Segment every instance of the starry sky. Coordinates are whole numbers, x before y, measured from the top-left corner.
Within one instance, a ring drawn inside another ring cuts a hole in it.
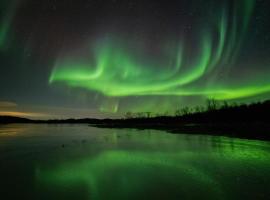
[[[204,105],[207,98],[213,98],[219,101],[246,103],[270,99],[270,2],[266,0],[146,0],[1,0],[0,5],[0,115],[12,115],[44,119],[52,118],[111,117],[118,117],[129,111],[133,112],[172,113],[177,109],[186,106]]]

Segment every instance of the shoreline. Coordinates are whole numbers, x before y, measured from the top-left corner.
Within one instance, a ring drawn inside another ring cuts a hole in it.
[[[172,125],[158,124],[160,125],[154,124],[135,124],[113,123],[105,123],[101,124],[89,124],[89,126],[94,127],[100,128],[119,129],[126,129],[149,130],[156,130],[165,131],[169,133],[176,134],[198,134],[203,135],[222,136],[238,138],[245,139],[253,139],[257,140],[270,141],[270,125],[264,123],[244,124],[192,124]]]
[[[237,138],[267,141],[270,141],[270,124],[264,122],[236,123],[178,123],[161,123],[142,122],[137,122],[126,120],[115,120],[111,119],[97,120],[86,119],[76,120],[52,120],[46,121],[40,120],[14,121],[12,122],[0,123],[0,125],[19,124],[35,125],[39,124],[48,125],[78,125],[82,124],[87,125],[91,127],[111,129],[126,129],[149,130],[158,130],[173,134],[187,134],[217,136],[221,136]]]

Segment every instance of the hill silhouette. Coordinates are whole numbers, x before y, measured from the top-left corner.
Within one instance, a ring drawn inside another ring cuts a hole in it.
[[[15,123],[30,123],[32,120],[25,118],[20,117],[8,116],[0,116],[0,124]]]
[[[96,124],[97,127],[114,128],[125,128],[148,129],[166,130],[172,133],[185,133],[208,134],[229,136],[245,138],[260,139],[265,139],[270,140],[270,101],[259,102],[248,105],[247,104],[239,105],[230,105],[225,102],[222,106],[217,106],[217,103],[213,100],[209,100],[206,109],[198,109],[193,112],[188,108],[183,108],[179,116],[167,116],[147,117],[147,113],[144,117],[131,117],[124,119],[120,119],[107,121],[103,121],[103,123]]]
[[[127,118],[117,119],[95,119],[91,118],[77,119],[68,119],[60,120],[62,119],[46,120],[33,120],[25,118],[8,116],[0,116],[0,124],[13,123],[36,123],[59,124],[88,124],[91,126],[102,128],[124,128],[147,129],[165,130],[174,133],[185,133],[208,134],[232,136],[246,138],[265,139],[270,140],[270,100],[251,104],[235,105],[229,105],[225,102],[222,106],[217,106],[217,103],[213,100],[209,100],[205,109],[194,109],[194,111],[186,107],[181,110],[176,112],[177,116],[161,116],[151,117],[149,113],[142,114],[135,116],[130,114],[125,117]]]

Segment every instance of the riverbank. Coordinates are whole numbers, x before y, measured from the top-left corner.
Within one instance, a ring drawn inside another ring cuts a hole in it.
[[[101,128],[120,129],[130,129],[147,130],[145,129],[154,130],[161,130],[166,131],[170,133],[177,134],[191,134],[208,135],[223,136],[241,138],[245,139],[270,140],[270,125],[264,123],[242,124],[221,124],[223,123],[215,124],[182,124],[178,125],[162,124],[142,124],[136,123],[138,124],[132,123],[116,123],[113,122],[109,123],[90,124],[89,126]]]
[[[17,123],[49,124],[89,124],[90,126],[102,128],[121,128],[144,129],[163,130],[172,133],[180,133],[201,134],[225,136],[251,139],[270,140],[270,118],[268,117],[270,113],[270,101],[269,101],[255,103],[247,105],[232,106],[226,105],[226,104],[219,108],[215,106],[209,106],[205,111],[187,112],[188,109],[184,109],[181,115],[173,116],[161,116],[151,117],[150,114],[142,117],[129,116],[128,118],[116,119],[97,119],[93,118],[75,119],[62,119],[40,120],[36,120],[7,116],[0,116],[0,124]]]

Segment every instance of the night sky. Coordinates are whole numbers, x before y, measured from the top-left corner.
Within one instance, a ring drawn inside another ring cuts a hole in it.
[[[180,0],[176,1],[158,0],[1,0],[0,5],[0,115],[14,115],[35,118],[119,117],[128,111],[136,112],[171,113],[180,107],[205,104],[206,99],[213,98],[219,101],[247,103],[264,100],[270,98],[270,0]]]

